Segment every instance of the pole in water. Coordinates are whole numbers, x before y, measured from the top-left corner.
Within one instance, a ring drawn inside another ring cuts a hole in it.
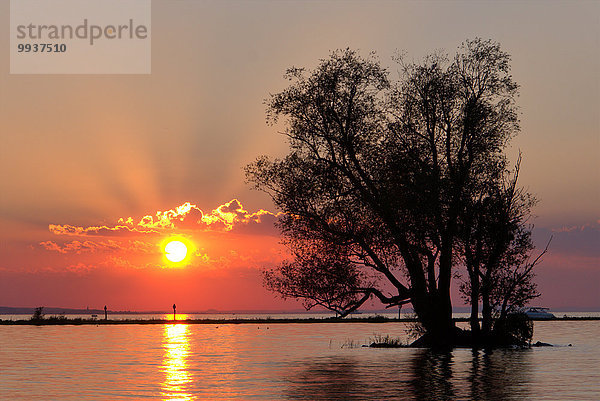
[[[176,318],[176,304],[173,304],[173,319],[175,322]]]
[[[107,319],[107,307],[105,304],[104,308],[105,318],[105,322]]]

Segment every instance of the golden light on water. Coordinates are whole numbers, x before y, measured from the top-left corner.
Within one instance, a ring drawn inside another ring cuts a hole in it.
[[[188,370],[188,356],[190,351],[189,338],[189,326],[184,324],[174,324],[172,325],[165,325],[164,332],[164,348],[165,352],[163,360],[163,368],[165,376],[162,386],[163,392],[163,400],[174,401],[185,401],[195,399],[187,390],[191,380]]]

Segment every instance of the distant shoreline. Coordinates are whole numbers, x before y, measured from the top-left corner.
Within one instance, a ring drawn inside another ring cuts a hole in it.
[[[358,318],[354,317],[348,318],[274,318],[220,319],[184,319],[180,320],[156,319],[123,319],[115,320],[72,318],[61,317],[51,317],[39,320],[6,320],[0,319],[0,325],[34,325],[38,326],[47,325],[119,325],[176,324],[203,324],[207,325],[244,324],[286,324],[293,323],[306,324],[319,323],[323,324],[332,323],[382,323],[405,322],[416,322],[417,320],[413,318],[390,318],[378,316],[374,317]],[[600,321],[600,317],[593,317],[559,317],[548,319],[531,319],[535,321]],[[454,318],[454,322],[468,322],[469,318]]]

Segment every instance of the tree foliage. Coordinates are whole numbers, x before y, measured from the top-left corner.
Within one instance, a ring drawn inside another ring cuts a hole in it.
[[[44,311],[43,313],[44,307],[42,306],[40,307],[36,307],[31,317],[31,320],[36,321],[43,320],[45,315]]]

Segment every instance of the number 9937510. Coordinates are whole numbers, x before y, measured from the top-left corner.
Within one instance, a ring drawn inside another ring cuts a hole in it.
[[[17,51],[20,53],[61,53],[66,52],[67,48],[66,44],[37,43],[19,43],[17,46]]]

